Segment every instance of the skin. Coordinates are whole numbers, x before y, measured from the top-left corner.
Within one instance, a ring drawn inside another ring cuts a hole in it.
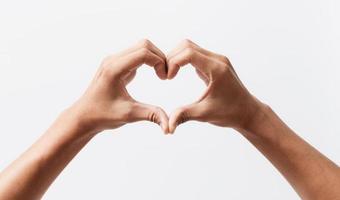
[[[297,135],[265,104],[256,99],[245,87],[240,80],[228,59],[224,56],[205,50],[187,39],[166,56],[148,40],[142,40],[141,42],[122,52],[105,59],[84,95],[73,105],[64,111],[40,139],[0,174],[0,200],[25,199],[40,199],[54,180],[72,159],[92,138],[103,130],[117,128],[128,123],[144,120],[152,121],[160,125],[164,133],[173,133],[178,125],[190,120],[206,122],[219,126],[233,128],[246,138],[279,170],[301,197],[303,199],[317,200],[322,199],[332,200],[340,199],[340,170],[338,166],[320,153]],[[201,98],[195,102],[177,109],[168,118],[165,112],[158,107],[138,102],[129,95],[125,87],[135,76],[137,67],[146,64],[153,67],[160,79],[173,79],[181,67],[190,64],[195,68],[198,75],[206,84],[207,88]]]
[[[238,131],[264,155],[281,173],[288,181],[302,199],[313,200],[340,200],[340,170],[338,166],[323,155],[302,139],[287,126],[273,111],[269,106],[259,101],[247,90],[238,77],[230,62],[226,57],[203,49],[189,40],[185,40],[174,50],[167,56],[168,68],[168,78],[173,78],[181,67],[189,63],[195,68],[197,73],[206,84],[207,89],[199,100],[191,104],[178,109],[170,116],[169,122],[170,132],[174,132],[175,128],[180,124],[189,120],[195,120],[210,123],[219,126],[232,128]]]
[[[141,103],[133,99],[128,93],[125,87],[134,77],[136,73],[136,69],[143,64],[154,67],[157,75],[162,79],[166,79],[166,70],[165,55],[150,42],[145,39],[132,47],[118,54],[107,57],[102,63],[89,87],[81,98],[73,105],[64,111],[44,135],[15,161],[0,174],[0,200],[31,200],[40,199],[49,186],[78,152],[98,133],[104,130],[117,128],[128,123],[144,120],[155,122],[161,126],[164,132],[168,132],[168,118],[165,112],[161,108],[154,106]]]

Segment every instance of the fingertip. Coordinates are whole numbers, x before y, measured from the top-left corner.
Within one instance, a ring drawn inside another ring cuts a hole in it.
[[[175,119],[174,118],[170,118],[169,121],[169,132],[170,134],[174,134],[175,130],[177,126],[177,123]]]
[[[165,134],[169,133],[169,118],[165,111],[163,109],[159,108],[157,108],[157,112],[156,112],[158,116],[158,121],[160,126],[164,133]]]
[[[173,78],[168,72],[167,77],[168,80],[174,79]]]
[[[171,59],[167,58],[166,63],[167,75],[167,79],[169,79],[169,80],[173,79],[179,70],[179,66],[173,62],[172,63]]]
[[[161,123],[161,127],[163,131],[164,134],[169,134],[169,126],[165,123]]]
[[[171,71],[169,67],[168,66],[167,75],[167,79],[170,80],[174,77],[171,76]]]
[[[176,126],[173,127],[169,129],[169,134],[174,134],[176,127]]]
[[[166,65],[163,63],[159,63],[161,64],[157,64],[154,68],[158,77],[162,80],[168,79],[167,78],[167,74]]]
[[[170,133],[174,133],[177,127],[181,124],[189,120],[193,120],[195,118],[192,118],[191,113],[192,108],[193,104],[189,105],[184,107],[178,108],[170,115],[169,120],[169,129]]]
[[[166,80],[167,79],[167,75],[159,74],[157,74],[160,79],[162,80]]]
[[[179,70],[179,67],[175,66],[172,66],[171,68],[170,66],[167,74],[167,78],[170,80],[174,78]]]

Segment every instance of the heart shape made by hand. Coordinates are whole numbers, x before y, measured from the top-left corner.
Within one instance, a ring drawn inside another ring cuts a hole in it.
[[[153,105],[156,105],[161,108],[169,115],[177,108],[183,105],[186,105],[194,102],[201,97],[202,93],[206,90],[206,86],[202,80],[196,75],[195,69],[192,66],[188,65],[186,67],[182,67],[177,75],[171,80],[161,80],[155,73],[153,68],[148,66],[142,66],[137,70],[135,78],[126,87],[128,92],[132,97],[133,99]]]
[[[173,133],[178,125],[189,120],[194,120],[211,123],[215,125],[229,127],[238,128],[242,127],[256,110],[257,99],[251,95],[241,82],[231,64],[225,56],[206,50],[189,40],[185,40],[182,42],[166,56],[152,43],[148,40],[143,40],[137,45],[140,48],[148,50],[152,56],[157,56],[160,61],[152,63],[144,62],[154,68],[157,75],[160,79],[173,79],[177,74],[180,68],[190,63],[195,69],[197,74],[207,87],[200,98],[196,101],[188,105],[177,108],[169,117],[163,117],[165,112],[158,107],[149,115],[148,119],[161,125],[165,133]],[[137,70],[132,70],[126,82],[129,82],[135,75]]]
[[[249,125],[253,115],[261,107],[261,103],[249,93],[240,80],[228,59],[224,55],[217,54],[202,48],[189,40],[184,40],[174,49],[167,56],[152,43],[147,40],[143,40],[136,45],[124,51],[106,58],[99,69],[92,83],[83,97],[76,104],[75,108],[76,112],[85,117],[86,125],[97,132],[102,130],[116,128],[125,124],[137,121],[146,120],[154,122],[160,125],[165,133],[173,133],[178,125],[189,120],[195,120],[203,122],[207,122],[215,125],[239,129]],[[181,67],[190,64],[194,67],[198,76],[207,86],[200,98],[192,103],[178,108],[169,116],[160,107],[142,103],[133,99],[126,89],[126,85],[135,77],[137,68],[145,64],[153,67],[158,77],[163,80],[168,79],[173,79],[176,75]]]

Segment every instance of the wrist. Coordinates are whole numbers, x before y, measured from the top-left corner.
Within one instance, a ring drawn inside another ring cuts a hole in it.
[[[75,114],[71,107],[62,112],[54,122],[48,129],[40,138],[34,146],[35,146],[32,151],[34,156],[38,156],[38,162],[43,164],[50,162],[49,160],[54,158],[61,153],[80,148],[90,141],[95,135],[90,131],[86,128],[84,128],[82,120]]]
[[[274,116],[274,113],[270,107],[256,99],[254,99],[253,105],[247,110],[245,119],[243,122],[240,127],[236,128],[236,130],[242,134],[247,137],[255,137],[259,138],[268,139],[272,138],[272,137],[274,133],[270,131],[266,131],[266,129],[269,129],[271,125],[272,120]]]
[[[76,106],[72,106],[72,107],[65,109],[59,116],[56,123],[59,124],[70,131],[67,132],[69,132],[76,137],[92,137],[98,133],[98,131],[96,131],[94,126],[87,119],[86,114],[80,111],[80,109]]]

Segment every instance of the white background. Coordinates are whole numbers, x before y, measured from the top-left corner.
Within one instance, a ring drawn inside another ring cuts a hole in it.
[[[205,48],[228,56],[242,80],[252,93],[268,104],[300,135],[336,163],[340,164],[340,90],[340,27],[339,0],[258,0],[160,1],[66,1],[30,1],[0,0],[0,169],[4,168],[34,142],[48,127],[63,109],[72,104],[84,91],[103,58],[107,55],[127,48],[142,38],[148,38],[166,53],[176,46],[182,39],[189,38]],[[164,136],[158,126],[147,122],[140,122],[101,134],[88,144],[57,179],[46,194],[45,199],[116,199],[125,200],[140,199],[145,200],[162,199],[166,200],[227,199],[299,199],[285,180],[261,154],[239,134],[229,129],[191,121],[179,127],[174,136]],[[169,113],[179,106],[195,100],[204,91],[204,86],[190,66],[184,67],[173,81],[160,81],[150,67],[142,66],[128,89],[136,99],[161,106]]]

